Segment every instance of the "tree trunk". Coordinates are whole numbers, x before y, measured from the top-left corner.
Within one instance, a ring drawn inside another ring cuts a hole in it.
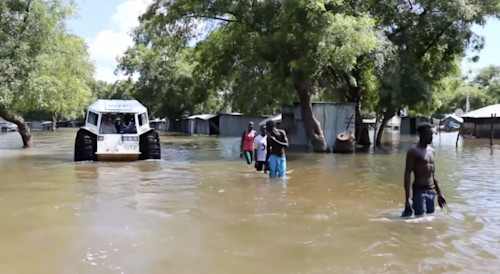
[[[365,147],[367,147],[371,145],[368,126],[363,123],[363,121],[360,110],[361,106],[362,93],[359,84],[353,85],[351,81],[351,75],[359,83],[362,77],[360,69],[353,69],[350,76],[348,73],[344,73],[343,76],[346,85],[348,89],[348,93],[346,96],[347,101],[356,104],[355,115],[356,115],[355,122],[355,131],[356,143]]]
[[[386,110],[383,116],[382,122],[378,131],[376,141],[376,146],[379,147],[381,146],[381,141],[383,132],[385,127],[387,123],[395,114],[395,110],[391,109],[387,110]]]
[[[55,111],[52,116],[52,126],[51,130],[54,132],[56,131],[57,127],[57,114]]]
[[[32,146],[32,137],[30,129],[22,116],[11,112],[4,109],[0,109],[0,117],[1,117],[7,121],[8,121],[17,125],[18,127],[19,132],[22,138],[24,148],[28,148]]]
[[[294,71],[293,74],[293,78],[294,88],[296,89],[300,102],[301,113],[305,131],[313,146],[314,152],[327,152],[328,150],[327,144],[319,122],[314,116],[312,108],[311,98],[312,88],[311,84],[304,76],[302,71]]]

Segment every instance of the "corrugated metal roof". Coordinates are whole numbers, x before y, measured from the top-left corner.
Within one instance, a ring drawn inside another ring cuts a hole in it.
[[[202,115],[197,115],[189,116],[188,119],[194,119],[209,120],[217,116],[216,114],[200,114]]]
[[[491,118],[492,114],[498,116],[496,117],[500,117],[500,104],[494,104],[496,105],[491,105],[462,115],[462,118]]]
[[[270,117],[264,120],[259,123],[259,126],[261,126],[265,125],[268,121],[281,122],[282,118],[282,114],[278,114],[278,115]]]
[[[447,115],[446,114],[445,119],[450,118],[454,119],[455,120],[460,123],[463,123],[463,118],[460,117],[454,114],[449,114],[451,115]]]

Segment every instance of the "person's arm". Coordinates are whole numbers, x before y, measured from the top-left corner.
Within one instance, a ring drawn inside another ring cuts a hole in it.
[[[269,133],[266,133],[266,162],[268,162],[271,154],[270,135],[271,136]]]
[[[409,150],[407,154],[406,160],[406,164],[404,176],[405,199],[405,208],[409,208],[411,206],[410,203],[410,198],[411,178],[411,174],[413,170],[414,159],[413,152],[412,150]]]
[[[283,131],[281,131],[280,134],[281,140],[279,140],[274,136],[270,137],[274,140],[273,141],[280,145],[288,148],[289,146],[288,140],[285,132]]]

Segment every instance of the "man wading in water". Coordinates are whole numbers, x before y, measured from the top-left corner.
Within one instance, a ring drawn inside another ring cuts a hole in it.
[[[273,121],[269,121],[266,123],[267,145],[267,150],[268,162],[270,173],[270,178],[280,177],[284,177],[286,173],[286,167],[285,148],[288,148],[289,145],[286,133],[284,130],[278,129],[275,128],[275,124]]]
[[[428,146],[432,143],[433,132],[430,123],[421,123],[418,127],[418,131],[420,140],[416,147],[410,149],[407,154],[404,182],[405,190],[405,209],[402,215],[404,217],[411,216],[413,207],[415,216],[419,216],[425,213],[429,214],[435,212],[435,196],[438,195],[438,203],[441,208],[446,205],[446,201],[442,195],[435,176],[434,149]],[[413,198],[410,200],[411,173],[414,172],[414,182],[412,186],[413,194]]]

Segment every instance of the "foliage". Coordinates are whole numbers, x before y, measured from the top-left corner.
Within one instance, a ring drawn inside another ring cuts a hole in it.
[[[38,56],[45,53],[51,46],[53,42],[64,27],[63,21],[73,10],[72,6],[63,5],[59,0],[48,1],[34,0],[5,0],[0,2],[0,39],[3,43],[0,47],[0,108],[7,109],[16,109],[16,104],[31,96],[34,91],[30,87],[33,83],[33,75],[38,65],[39,60]]]
[[[482,69],[476,76],[471,83],[472,85],[485,91],[485,92],[491,99],[492,103],[500,103],[500,66],[489,66]]]
[[[84,110],[90,101],[91,95],[91,89],[90,85],[94,71],[87,48],[83,39],[79,37],[62,33],[53,41],[53,45],[43,53],[36,58],[37,67],[33,73],[29,92],[20,103],[16,104],[16,108],[22,110],[30,110],[45,111],[51,113],[60,118],[72,119],[84,116]]]
[[[139,75],[138,79],[135,83],[129,82],[133,91],[132,95],[146,105],[153,116],[160,117],[168,117],[173,119],[199,112],[203,112],[213,110],[217,107],[218,103],[215,95],[201,85],[196,85],[196,81],[201,81],[193,70],[195,65],[191,55],[194,54],[193,49],[186,48],[178,52],[172,52],[170,47],[165,48],[160,46],[149,47],[139,44],[127,51],[125,56],[120,61],[120,67],[125,73],[131,77],[137,74]]]
[[[396,53],[392,60],[388,63],[392,69],[382,71],[380,79],[382,83],[381,96],[381,108],[392,109],[404,106],[422,111],[431,110],[434,106],[433,86],[441,79],[454,72],[457,58],[462,55],[465,49],[469,47],[477,51],[483,47],[483,39],[474,35],[471,29],[473,23],[484,24],[487,16],[496,14],[498,10],[498,1],[488,0],[484,1],[440,0],[423,0],[419,1],[377,1],[373,3],[372,10],[377,19],[379,27],[384,29],[386,37],[396,48]]]
[[[141,24],[136,33],[136,43],[152,50],[157,57],[149,60],[154,63],[158,59],[169,63],[177,54],[173,50],[185,47],[194,37],[199,39],[196,49],[195,75],[195,90],[209,90],[208,94],[220,93],[231,99],[230,106],[245,113],[261,113],[265,111],[276,111],[282,104],[299,100],[302,106],[305,129],[316,150],[326,150],[326,145],[320,125],[313,115],[310,103],[312,95],[319,93],[324,87],[318,76],[328,67],[350,71],[356,64],[357,57],[375,50],[377,43],[377,31],[373,27],[373,21],[367,13],[344,13],[345,4],[341,1],[325,0],[264,0],[260,1],[246,0],[237,1],[219,0],[210,1],[190,0],[155,0],[141,19]],[[197,37],[194,31],[199,23],[215,23],[205,37]],[[191,91],[183,89],[184,98],[190,98]],[[158,79],[149,79],[162,84],[162,79]],[[166,52],[168,58],[161,54]]]

